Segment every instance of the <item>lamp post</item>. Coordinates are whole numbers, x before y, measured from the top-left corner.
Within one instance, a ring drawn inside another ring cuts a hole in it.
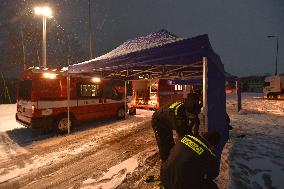
[[[43,58],[42,63],[43,61],[42,65],[45,69],[46,67],[46,26],[47,18],[52,18],[52,12],[50,8],[45,6],[43,7],[35,7],[34,11],[36,15],[38,15],[42,17],[43,23],[43,31],[42,48],[42,54]]]
[[[92,36],[92,32],[91,17],[91,0],[88,0],[88,16],[89,32],[89,59],[91,60],[93,57],[93,50],[92,41],[93,43]]]
[[[270,35],[266,37],[271,38],[276,38],[276,56],[275,67],[276,65],[275,70],[275,75],[277,75],[277,67],[278,55],[278,51],[279,47],[278,42],[279,36],[274,35]]]

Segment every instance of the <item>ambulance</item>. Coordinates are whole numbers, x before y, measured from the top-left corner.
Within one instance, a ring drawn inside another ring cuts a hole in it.
[[[24,71],[21,76],[20,79],[17,92],[17,111],[15,115],[17,122],[27,127],[37,129],[37,128],[47,130],[53,129],[59,132],[66,132],[68,129],[68,105],[70,110],[70,128],[74,127],[78,123],[85,121],[115,117],[122,120],[125,116],[125,98],[124,96],[125,90],[122,82],[118,80],[109,80],[86,76],[70,76],[70,99],[67,98],[67,70],[61,70],[33,67]]]

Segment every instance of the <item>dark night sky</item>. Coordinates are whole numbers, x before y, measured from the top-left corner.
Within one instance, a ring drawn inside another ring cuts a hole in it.
[[[268,73],[273,74],[275,69],[276,39],[267,38],[266,35],[280,35],[279,42],[278,72],[284,73],[284,0],[178,0],[91,0],[92,4],[92,22],[94,34],[94,52],[97,57],[111,50],[128,39],[154,32],[164,28],[173,33],[181,37],[187,38],[206,33],[209,34],[210,41],[216,53],[220,55],[227,71],[238,76],[257,75]],[[49,5],[55,9],[55,19],[64,29],[77,34],[84,45],[86,53],[88,52],[88,33],[87,26],[88,7],[87,0],[49,0]],[[54,20],[49,20],[49,22],[53,22]]]

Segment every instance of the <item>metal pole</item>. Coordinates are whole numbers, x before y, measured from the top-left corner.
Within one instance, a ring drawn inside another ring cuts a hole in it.
[[[90,0],[88,0],[88,4],[89,12],[88,10],[89,25],[89,57],[91,60],[93,56],[92,43],[92,33],[91,18],[91,4]]]
[[[127,114],[127,80],[125,80],[125,117]]]
[[[22,44],[23,58],[23,70],[26,70],[26,55],[25,50],[24,39],[23,30],[23,26],[21,26],[21,40]]]
[[[46,67],[46,17],[43,17],[43,39],[42,43],[43,49],[43,65],[42,65],[45,69]]]
[[[278,64],[277,66],[278,60],[278,52],[279,46],[278,42],[279,36],[275,35],[270,35],[266,37],[271,38],[276,38],[276,53],[275,68],[275,75],[277,75],[277,70],[278,72],[277,68]]]
[[[127,102],[127,82],[128,82],[127,78],[129,74],[128,67],[126,71],[125,86],[125,117],[127,114],[128,105]]]
[[[208,110],[207,97],[208,99],[207,88],[208,83],[207,74],[207,58],[205,57],[203,57],[203,86],[203,109],[204,121],[205,131],[208,131]]]
[[[276,50],[276,66],[275,75],[277,75],[277,69],[278,55],[278,47],[279,49],[278,42],[278,36],[276,36],[277,43]]]
[[[238,112],[242,109],[241,98],[240,84],[237,80],[235,83],[237,95],[237,110]]]
[[[70,103],[69,105],[70,99],[70,75],[68,71],[67,72],[67,113],[68,123],[67,121],[68,127],[68,134],[70,134]]]

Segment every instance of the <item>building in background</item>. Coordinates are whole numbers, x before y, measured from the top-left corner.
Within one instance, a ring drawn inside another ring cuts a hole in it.
[[[242,92],[250,92],[261,93],[263,92],[263,88],[264,80],[265,76],[246,76],[248,77],[244,77],[240,78],[241,84],[241,88]]]

